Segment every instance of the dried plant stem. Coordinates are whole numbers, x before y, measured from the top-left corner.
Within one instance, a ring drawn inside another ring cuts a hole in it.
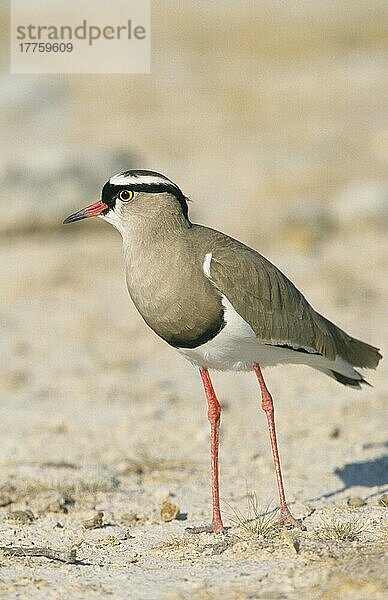
[[[71,564],[77,562],[76,551],[78,550],[74,547],[67,551],[59,551],[51,549],[47,547],[18,547],[0,547],[0,549],[6,556],[27,557],[44,557],[49,559]]]

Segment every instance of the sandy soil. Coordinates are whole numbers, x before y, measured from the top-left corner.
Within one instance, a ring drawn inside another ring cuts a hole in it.
[[[99,185],[115,170],[134,165],[159,169],[175,179],[192,199],[192,220],[214,225],[254,246],[284,270],[319,310],[354,335],[387,350],[387,173],[388,126],[386,110],[386,9],[376,1],[375,13],[357,1],[352,13],[334,14],[318,2],[312,15],[274,13],[266,2],[253,14],[229,15],[221,24],[206,13],[168,3],[164,13],[156,7],[154,75],[125,82],[120,78],[6,78],[2,80],[1,264],[0,461],[0,598],[128,598],[152,600],[288,598],[364,600],[386,598],[387,508],[381,500],[388,484],[386,407],[388,372],[384,360],[379,370],[365,375],[373,386],[356,393],[304,367],[281,367],[264,373],[276,403],[280,447],[288,496],[295,516],[302,518],[307,531],[269,529],[264,535],[253,534],[237,523],[234,510],[248,516],[248,495],[256,493],[261,510],[276,508],[276,488],[267,432],[253,375],[214,374],[214,382],[223,406],[221,445],[221,497],[229,532],[221,536],[188,534],[185,527],[207,523],[210,513],[208,426],[201,382],[194,369],[146,328],[127,297],[123,275],[120,237],[105,223],[81,223],[64,229],[60,224],[64,216],[95,199]],[[167,500],[174,518],[166,523],[160,513]],[[24,549],[25,556],[9,555],[15,547]]]
[[[355,393],[305,368],[285,367],[268,371],[267,379],[276,400],[280,443],[287,487],[294,513],[304,519],[307,532],[272,531],[268,539],[250,535],[233,523],[233,508],[247,514],[247,491],[256,491],[261,507],[276,506],[276,489],[264,419],[258,407],[258,392],[253,376],[216,374],[214,378],[223,406],[221,462],[222,500],[230,529],[225,536],[190,536],[184,528],[209,520],[208,428],[204,398],[196,371],[146,329],[127,299],[122,274],[120,239],[106,227],[105,236],[80,225],[75,232],[8,240],[2,244],[7,295],[1,311],[8,337],[2,356],[3,401],[0,409],[1,463],[1,546],[44,547],[65,552],[76,546],[77,564],[67,564],[42,558],[2,557],[1,593],[5,597],[88,597],[185,598],[192,594],[201,598],[261,598],[304,597],[345,598],[384,598],[384,546],[387,541],[387,509],[378,503],[387,483],[386,432],[385,416],[387,380],[384,368],[369,377],[375,387]],[[345,326],[354,321],[352,331],[373,341],[386,342],[386,332],[376,330],[383,322],[383,305],[372,275],[367,273],[362,288],[346,289],[352,300],[339,302],[335,286],[328,285],[319,305]],[[339,519],[362,528],[354,540],[336,541],[319,537]],[[305,288],[319,295],[319,283],[324,277],[325,261],[313,260],[304,268]],[[178,519],[164,524],[159,513],[163,500],[179,505]],[[378,318],[367,316],[364,289],[375,287],[373,306]],[[101,528],[85,529],[84,522],[100,512],[104,514]],[[348,498],[361,497],[367,504],[354,508],[347,506]],[[29,509],[32,519],[12,512]],[[352,236],[343,243],[349,249]]]

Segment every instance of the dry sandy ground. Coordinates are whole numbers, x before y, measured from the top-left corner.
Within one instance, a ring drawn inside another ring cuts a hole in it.
[[[1,310],[7,341],[2,347],[1,460],[1,547],[46,547],[66,554],[76,545],[76,563],[69,564],[41,557],[1,557],[0,594],[7,598],[105,597],[132,598],[293,598],[384,598],[384,561],[387,538],[387,509],[378,503],[387,483],[386,403],[387,377],[383,367],[369,376],[375,387],[356,393],[306,368],[284,367],[269,371],[267,378],[276,400],[280,443],[286,482],[294,513],[305,520],[306,532],[272,531],[268,538],[250,535],[233,522],[233,508],[247,513],[247,490],[256,492],[261,507],[276,506],[276,489],[264,419],[258,407],[258,391],[252,375],[214,375],[223,405],[221,456],[222,498],[230,530],[224,536],[191,536],[184,528],[209,520],[208,424],[199,378],[193,368],[147,330],[127,298],[123,280],[119,237],[104,224],[95,229],[83,223],[63,233],[8,238],[1,244],[6,295]],[[304,289],[317,298],[321,308],[360,336],[386,346],[387,332],[383,330],[384,263],[368,274],[368,234],[360,267],[366,274],[362,284],[350,281],[340,298],[326,276],[326,259],[304,260]],[[164,524],[159,511],[165,499],[180,507],[179,518]],[[351,539],[335,542],[332,527],[337,521],[351,523]],[[102,527],[86,530],[84,522],[103,511]],[[354,508],[348,507],[347,498],[361,497],[367,504]],[[357,239],[351,236],[342,243],[356,252]],[[323,297],[319,288],[323,279],[327,282]],[[331,259],[330,271],[341,265]]]
[[[367,377],[374,387],[354,392],[305,367],[282,367],[264,373],[276,403],[279,438],[286,486],[294,514],[304,520],[306,532],[270,529],[266,536],[253,535],[235,523],[234,510],[247,514],[247,492],[256,492],[261,509],[276,507],[277,495],[267,432],[253,375],[214,374],[214,382],[223,406],[221,450],[221,494],[229,532],[223,536],[190,536],[184,528],[209,521],[210,512],[208,425],[201,383],[194,369],[146,328],[126,296],[119,235],[103,223],[82,223],[66,228],[59,225],[65,215],[95,200],[99,187],[112,172],[133,166],[160,170],[178,182],[192,199],[192,219],[220,228],[252,245],[286,272],[317,309],[354,335],[381,347],[385,355],[388,343],[386,304],[388,281],[387,199],[388,179],[387,62],[388,18],[386,1],[344,3],[230,3],[220,19],[220,3],[160,3],[153,8],[153,75],[141,77],[12,77],[1,75],[0,259],[1,263],[0,542],[0,598],[128,598],[151,600],[290,598],[358,600],[386,598],[387,509],[379,502],[388,485],[386,404],[388,384],[386,361]],[[52,556],[10,556],[8,548],[48,548]],[[165,500],[179,507],[178,519],[163,522],[160,508]]]

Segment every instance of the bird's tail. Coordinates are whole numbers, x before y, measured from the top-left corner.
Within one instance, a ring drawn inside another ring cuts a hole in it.
[[[354,367],[372,369],[376,369],[382,356],[378,348],[352,337],[333,323],[318,313],[315,313],[315,322],[320,331],[320,339],[323,346],[323,353],[332,363],[319,369],[320,370],[344,385],[360,389],[362,385],[370,385]]]
[[[336,354],[349,363],[354,367],[376,369],[382,356],[378,348],[368,344],[351,336],[324,317],[319,315],[320,320],[322,320],[325,330],[330,336],[334,344]]]
[[[352,377],[350,374],[344,375],[344,374],[329,368],[316,368],[320,371],[344,385],[350,387],[357,389],[361,389],[363,385],[367,386],[372,387],[371,385],[359,372],[352,368]]]

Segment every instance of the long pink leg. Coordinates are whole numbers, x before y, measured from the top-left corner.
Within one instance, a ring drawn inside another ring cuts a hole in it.
[[[220,533],[224,532],[224,528],[221,516],[220,508],[219,489],[219,474],[218,461],[219,439],[219,429],[221,412],[221,408],[217,398],[207,369],[200,369],[200,373],[202,380],[208,404],[208,418],[211,428],[211,438],[210,443],[211,459],[212,481],[212,496],[213,514],[211,526],[189,528],[189,532],[196,533],[206,532],[211,533]]]
[[[282,474],[278,449],[274,415],[274,408],[272,396],[268,390],[263,377],[261,369],[258,363],[254,363],[253,368],[258,380],[261,392],[262,400],[262,408],[266,414],[272,451],[279,495],[280,511],[280,523],[282,524],[302,527],[299,521],[293,517],[287,505],[284,489]]]

